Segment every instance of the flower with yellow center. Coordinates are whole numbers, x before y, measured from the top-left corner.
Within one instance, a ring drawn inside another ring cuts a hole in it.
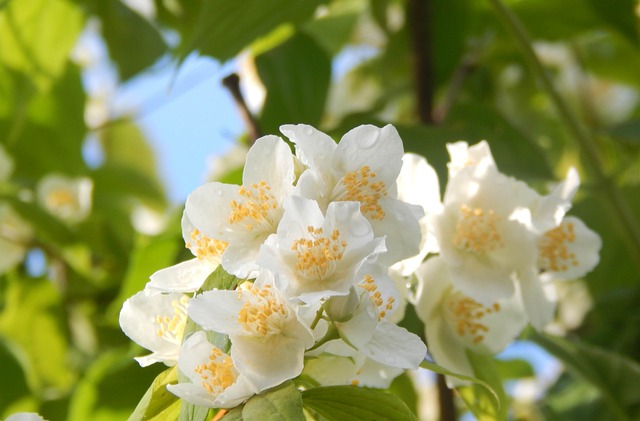
[[[164,292],[194,292],[199,289],[207,278],[219,265],[221,257],[227,246],[226,242],[207,237],[194,227],[188,218],[185,211],[182,220],[182,229],[185,246],[191,251],[195,258],[157,271],[151,275],[149,287]]]
[[[212,408],[234,408],[260,391],[240,370],[232,356],[208,342],[205,331],[197,331],[187,338],[180,349],[180,356],[178,362],[178,368],[186,377],[188,381],[168,385],[167,389],[175,395],[195,405]]]
[[[189,296],[181,293],[161,293],[152,289],[146,288],[125,301],[120,313],[119,322],[124,333],[135,342],[152,352],[150,355],[136,358],[140,365],[144,367],[156,362],[161,362],[169,366],[175,365],[183,337],[183,333],[187,318],[187,310],[189,303]]]
[[[299,197],[291,196],[285,203],[285,213],[276,234],[271,237],[262,248],[258,263],[274,273],[276,286],[289,298],[298,298],[309,305],[334,295],[346,295],[351,287],[358,282],[355,275],[365,260],[379,255],[385,251],[384,240],[380,238],[375,238],[371,225],[361,213],[359,202],[334,202],[328,205],[325,217],[321,211],[317,202]]]
[[[314,344],[313,335],[300,320],[295,310],[272,285],[272,276],[267,272],[261,272],[255,283],[245,282],[237,291],[217,290],[207,291],[197,296],[192,300],[189,310],[189,317],[205,329],[228,335],[232,345],[230,355],[238,369],[261,391],[274,386],[299,375],[302,371],[304,352]]]
[[[344,135],[338,144],[325,134],[308,125],[284,125],[279,129],[296,144],[296,154],[308,168],[300,177],[296,186],[296,191],[300,196],[317,201],[322,211],[326,211],[330,203],[342,201],[354,201],[360,203],[360,211],[371,224],[376,237],[386,237],[388,252],[379,257],[382,262],[389,265],[418,254],[422,237],[418,220],[425,215],[422,207],[407,203],[399,199],[396,183],[403,164],[403,147],[402,142],[395,128],[390,125],[380,128],[370,125],[363,125],[355,128]],[[425,189],[432,189],[429,184]]]
[[[39,204],[51,214],[69,223],[77,223],[87,218],[91,210],[92,204],[92,197],[93,183],[91,179],[85,177],[71,178],[55,174],[51,174],[44,177],[39,183],[37,187],[37,196]]]
[[[20,263],[25,257],[31,240],[33,236],[33,228],[24,220],[20,216],[13,208],[6,203],[0,203],[0,275],[12,269]]]
[[[259,269],[255,262],[261,245],[268,236],[275,232],[283,213],[282,202],[291,192],[295,178],[294,157],[288,145],[277,136],[266,136],[257,140],[247,154],[243,175],[243,185],[239,186],[213,182],[201,186],[189,195],[186,202],[185,215],[197,231],[196,238],[188,239],[193,234],[193,230],[185,234],[185,240],[193,247],[199,247],[198,238],[204,238],[217,243],[207,245],[222,251],[221,256],[221,263],[226,271],[241,278],[253,278]]]
[[[416,273],[419,282],[415,300],[415,306],[418,317],[425,323],[425,333],[431,356],[440,365],[458,374],[474,375],[466,355],[466,350],[482,354],[495,354],[503,350],[519,333],[526,326],[527,318],[518,293],[507,299],[497,300],[489,305],[485,305],[464,294],[454,287],[450,274],[450,268],[441,257],[434,257],[427,260]],[[448,378],[449,385],[454,385],[459,381],[453,378]]]

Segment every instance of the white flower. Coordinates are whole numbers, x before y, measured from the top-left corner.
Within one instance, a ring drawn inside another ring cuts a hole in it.
[[[317,357],[311,357],[306,362],[303,374],[310,376],[322,386],[347,385],[381,388],[385,389],[388,388],[393,380],[404,371],[403,369],[384,365],[367,358],[362,354],[357,354],[350,357],[346,357],[328,354],[322,354]]]
[[[89,215],[92,205],[92,195],[93,183],[91,179],[85,177],[73,178],[52,174],[44,177],[39,183],[37,187],[37,196],[39,204],[53,215],[69,223],[78,223],[85,219]]]
[[[194,227],[185,211],[181,220],[183,238],[186,246],[196,258],[159,270],[151,275],[148,287],[165,292],[194,292],[200,289],[205,280],[219,266],[221,256],[227,246],[226,242],[207,237]]]
[[[517,294],[509,298],[497,300],[488,305],[484,305],[456,289],[449,274],[449,267],[441,257],[434,257],[427,260],[416,273],[419,280],[415,306],[417,314],[425,324],[425,332],[430,352],[436,363],[456,373],[471,376],[475,375],[466,355],[466,349],[482,354],[496,354],[506,347],[526,325],[527,319]],[[456,384],[456,379],[448,378],[449,384]]]
[[[386,366],[405,369],[416,369],[425,357],[427,349],[420,338],[388,320],[397,308],[398,294],[393,281],[381,269],[374,266],[365,266],[360,273],[361,282],[351,290],[349,295],[333,297],[327,302],[328,316],[331,320],[331,325],[337,329],[340,339],[329,341],[326,346],[320,348],[323,352],[348,357],[353,357],[360,353],[377,363]],[[333,309],[349,307],[351,311],[336,313]],[[346,306],[335,305],[343,302],[348,303]],[[344,317],[349,313],[349,317]]]
[[[242,403],[259,391],[239,370],[231,356],[208,342],[205,331],[197,331],[188,337],[182,345],[178,362],[178,368],[190,381],[166,386],[169,391],[179,397],[195,405],[213,408],[232,408]]]
[[[0,203],[0,274],[4,273],[11,269],[23,261],[27,251],[28,243],[33,235],[33,231],[30,225],[25,221],[6,203]]]
[[[302,373],[304,352],[314,344],[313,334],[299,319],[295,311],[278,291],[272,287],[270,274],[262,272],[254,284],[245,281],[237,291],[217,290],[207,291],[197,296],[192,300],[189,311],[190,318],[205,329],[228,335],[231,342],[231,357],[238,368],[260,391],[271,388]]]
[[[379,237],[385,236],[388,252],[380,257],[386,264],[392,264],[400,260],[414,256],[420,252],[421,233],[418,221],[423,215],[422,209],[418,206],[408,204],[398,199],[396,182],[402,166],[403,148],[402,142],[395,128],[390,125],[380,128],[369,125],[360,126],[346,133],[338,144],[325,134],[308,125],[283,125],[280,130],[296,144],[296,154],[309,169],[300,175],[296,189],[301,196],[318,201],[322,210],[326,209],[331,202],[342,201],[356,201],[360,203],[360,210],[372,225],[375,235]]]
[[[499,173],[495,167],[489,165],[481,167],[473,166],[464,167],[448,180],[442,210],[434,215],[432,219],[435,234],[439,244],[441,257],[448,264],[453,284],[464,293],[489,306],[496,300],[512,296],[515,290],[514,283],[520,277],[535,271],[537,252],[535,235],[532,231],[531,212],[526,206],[538,195],[524,183]]]
[[[151,355],[135,358],[143,368],[155,362],[161,362],[169,366],[175,365],[177,360],[184,329],[187,321],[187,310],[189,302],[189,296],[179,293],[163,293],[149,289],[144,289],[125,301],[120,313],[119,322],[124,333],[135,342],[148,350],[152,351]]]
[[[573,217],[565,217],[558,226],[545,232],[538,240],[538,268],[545,273],[549,274],[555,279],[577,279],[585,275],[593,269],[599,262],[599,252],[602,243],[598,234],[588,228],[580,219]]]
[[[0,144],[0,182],[4,182],[4,181],[8,180],[12,173],[13,172],[14,164],[12,157],[7,153],[4,147]]]
[[[260,265],[272,271],[275,275],[276,287],[289,298],[296,297],[305,302],[310,304],[332,295],[345,295],[356,282],[355,275],[366,259],[373,259],[385,250],[383,238],[375,238],[371,225],[360,213],[360,204],[356,202],[334,202],[329,204],[325,217],[316,202],[291,195],[285,203],[285,213],[279,225],[277,233],[268,240],[262,248],[258,261]]]
[[[420,251],[417,255],[403,260],[393,265],[391,270],[403,276],[408,276],[413,273],[422,262],[428,253],[438,252],[438,245],[429,222],[429,216],[440,209],[440,191],[437,173],[428,163],[426,159],[418,155],[408,153],[403,156],[403,165],[397,180],[398,198],[405,202],[421,206],[425,215],[419,219],[421,234]]]
[[[266,136],[257,140],[248,153],[243,175],[243,187],[213,182],[201,186],[191,193],[187,199],[185,212],[192,225],[206,237],[229,243],[222,256],[222,265],[226,271],[240,278],[255,277],[258,269],[255,262],[260,246],[269,235],[275,232],[283,212],[282,203],[293,187],[295,177],[294,166],[294,158],[287,144],[277,136]]]

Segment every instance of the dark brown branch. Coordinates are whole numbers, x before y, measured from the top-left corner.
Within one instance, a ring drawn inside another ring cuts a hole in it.
[[[230,92],[239,110],[247,130],[251,144],[262,135],[258,122],[248,108],[240,89],[240,77],[235,73],[233,73],[223,78],[222,83]]]
[[[434,123],[433,112],[433,106],[435,90],[435,76],[433,60],[432,45],[430,26],[431,19],[430,0],[409,0],[407,7],[408,28],[410,37],[416,94],[416,111],[421,122],[429,125]]]
[[[455,406],[453,396],[453,391],[449,389],[446,383],[445,377],[441,374],[437,374],[438,399],[439,403],[440,417],[440,421],[454,421],[457,419]]]

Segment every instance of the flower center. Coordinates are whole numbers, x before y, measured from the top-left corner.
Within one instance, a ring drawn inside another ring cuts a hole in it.
[[[458,292],[451,295],[446,304],[446,309],[452,321],[456,334],[462,337],[468,336],[471,340],[473,344],[480,344],[484,339],[486,334],[489,330],[486,324],[482,324],[482,319],[488,314],[500,311],[500,305],[495,303],[489,308]]]
[[[209,361],[198,366],[194,370],[200,377],[202,386],[210,396],[218,397],[223,391],[234,383],[238,374],[231,357],[217,348],[213,347],[209,357]]]
[[[158,326],[157,335],[168,341],[179,345],[182,340],[183,334],[187,319],[187,309],[189,301],[189,297],[187,295],[183,295],[179,300],[173,300],[171,304],[173,308],[173,314],[163,316],[157,315],[155,320]]]
[[[294,241],[290,249],[296,252],[297,262],[295,269],[302,278],[320,281],[324,279],[334,271],[337,262],[342,260],[344,251],[348,243],[340,239],[340,230],[334,230],[329,237],[323,235],[323,229],[310,226],[306,227],[311,238],[301,238]]]
[[[52,208],[56,208],[66,206],[73,207],[77,206],[76,199],[72,193],[67,190],[63,189],[58,189],[52,191],[47,195],[46,200],[47,205]]]
[[[370,219],[382,220],[385,216],[385,212],[379,202],[379,200],[388,194],[384,181],[375,181],[376,177],[376,173],[371,171],[370,166],[363,166],[358,170],[346,173],[340,182],[341,186],[338,196],[343,201],[357,201],[361,203],[360,209],[363,215]]]
[[[247,187],[243,186],[239,187],[238,192],[241,201],[232,200],[230,203],[231,211],[229,215],[229,223],[232,224],[244,223],[246,230],[251,231],[258,227],[260,229],[266,229],[265,224],[270,228],[272,225],[270,216],[273,210],[277,208],[277,203],[275,198],[271,192],[271,188],[264,180],[256,184],[254,183]]]
[[[479,254],[486,254],[504,246],[504,243],[501,237],[496,224],[501,218],[492,210],[485,211],[481,208],[471,208],[466,205],[462,205],[460,209],[460,217],[458,221],[453,239],[453,245],[462,250],[469,251]]]
[[[539,258],[538,264],[541,269],[556,272],[566,271],[570,266],[578,266],[578,261],[574,253],[570,252],[566,244],[575,242],[576,237],[573,222],[564,223],[553,229],[546,232],[538,242]]]
[[[376,306],[378,311],[378,320],[385,318],[389,311],[393,309],[395,298],[390,296],[385,301],[381,293],[378,289],[375,279],[370,275],[365,275],[364,279],[357,285],[366,290],[369,294],[369,296],[372,301]]]
[[[243,326],[245,333],[251,335],[265,337],[269,335],[278,334],[282,331],[287,315],[287,309],[281,301],[274,294],[269,284],[260,289],[252,285],[238,291],[238,298],[245,301],[238,315],[238,322]]]
[[[224,241],[211,238],[204,235],[198,230],[194,229],[190,235],[191,241],[186,243],[186,247],[192,251],[200,260],[207,259],[213,259],[222,255],[228,245],[228,243]]]

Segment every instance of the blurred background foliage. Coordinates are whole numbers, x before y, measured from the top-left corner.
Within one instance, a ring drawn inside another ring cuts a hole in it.
[[[579,169],[583,183],[572,211],[603,237],[601,263],[586,279],[568,283],[552,332],[568,335],[566,341],[530,333],[527,337],[564,362],[567,370],[544,386],[532,379],[533,368],[524,360],[500,361],[500,373],[513,397],[509,418],[523,420],[640,419],[640,265],[637,230],[640,207],[640,7],[635,0],[504,0],[530,36],[529,43],[566,107],[597,153],[594,159],[576,139],[576,130],[558,108],[494,1],[450,0],[156,0],[147,2],[144,14],[139,2],[110,0],[0,0],[0,143],[9,158],[0,167],[0,233],[0,299],[0,418],[17,411],[36,411],[51,420],[126,420],[162,367],[140,368],[131,357],[143,353],[121,333],[117,319],[122,302],[143,287],[151,273],[188,257],[181,238],[179,220],[182,209],[169,202],[152,147],[133,116],[120,115],[94,123],[86,115],[92,100],[83,81],[84,62],[73,52],[81,34],[90,27],[103,42],[122,85],[160,66],[178,67],[194,53],[223,62],[241,57],[240,81],[260,80],[242,92],[247,101],[264,89],[264,102],[247,121],[247,133],[275,133],[282,123],[310,123],[338,138],[357,124],[396,124],[408,151],[423,154],[446,182],[446,142],[489,140],[500,169],[545,191],[550,182],[562,178],[571,164]],[[80,221],[66,220],[37,198],[40,183],[53,174],[90,180],[93,186],[91,212]],[[413,384],[402,376],[391,388],[414,408],[418,406]],[[537,386],[536,391],[523,399],[514,385],[528,380]],[[88,142],[100,151],[98,164],[85,158]],[[216,177],[237,183],[240,172],[231,168]],[[621,198],[629,221],[622,221],[611,195]],[[152,226],[157,214],[168,218],[164,229]],[[346,68],[335,63],[349,56],[358,57]],[[238,138],[238,144],[251,144],[251,134]]]

